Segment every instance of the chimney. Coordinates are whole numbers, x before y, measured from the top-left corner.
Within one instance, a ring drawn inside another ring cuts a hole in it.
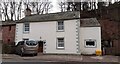
[[[31,15],[31,11],[29,7],[28,8],[28,4],[27,7],[25,11],[25,16],[30,16]]]

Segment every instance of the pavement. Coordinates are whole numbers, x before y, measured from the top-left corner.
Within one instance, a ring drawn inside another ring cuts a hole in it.
[[[28,56],[29,55],[25,56],[21,57],[21,56],[14,54],[2,54],[2,61],[5,62],[19,62],[17,61],[22,62],[115,62],[120,63],[120,57],[118,56],[107,55],[101,56],[91,56],[77,55],[49,55],[39,54],[36,56],[30,56],[32,55]]]

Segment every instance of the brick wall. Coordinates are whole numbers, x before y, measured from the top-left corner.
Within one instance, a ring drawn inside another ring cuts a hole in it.
[[[102,40],[111,40],[113,44],[113,46],[111,47],[105,47],[105,53],[108,54],[119,54],[120,52],[120,46],[118,45],[120,45],[119,41],[120,41],[119,35],[120,35],[118,27],[120,23],[120,22],[115,21],[108,19],[99,19],[100,25],[101,23],[102,33]]]
[[[14,44],[15,38],[15,27],[17,26],[13,25],[6,25],[2,26],[2,35],[3,43],[10,44]]]

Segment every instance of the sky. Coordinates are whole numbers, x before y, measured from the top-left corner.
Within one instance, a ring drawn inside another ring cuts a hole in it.
[[[60,12],[60,9],[58,5],[58,0],[51,0],[52,2],[52,6],[53,4],[52,11],[51,9],[50,13],[59,12]]]

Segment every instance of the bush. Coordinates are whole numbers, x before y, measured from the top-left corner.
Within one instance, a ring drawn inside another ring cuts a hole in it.
[[[10,45],[6,44],[2,44],[2,54],[8,54],[15,53],[15,46]]]

